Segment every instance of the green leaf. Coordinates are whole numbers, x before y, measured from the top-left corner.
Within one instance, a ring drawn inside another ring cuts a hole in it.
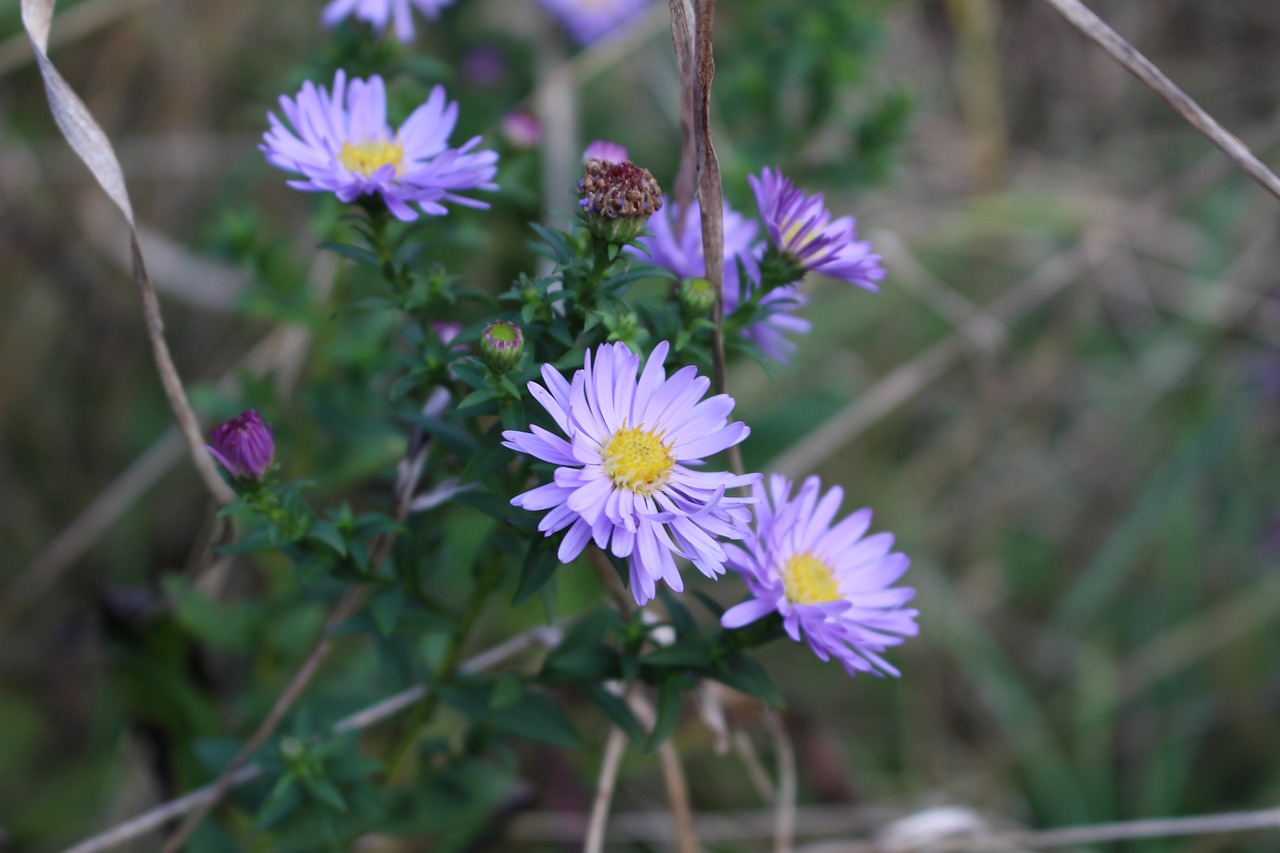
[[[241,651],[249,649],[265,614],[265,605],[261,602],[218,603],[191,587],[185,578],[169,574],[164,580],[165,593],[174,605],[176,619],[190,634],[202,642],[224,650]]]
[[[500,467],[511,459],[511,452],[502,446],[503,425],[499,422],[494,424],[481,439],[459,478],[459,483],[467,483],[481,478]]]
[[[381,261],[377,255],[367,249],[347,244],[331,242],[320,243],[319,249],[330,251],[364,266],[369,266],[376,269],[381,267]]]
[[[380,634],[385,637],[390,637],[395,630],[404,607],[405,597],[403,587],[395,586],[381,591],[373,597],[370,606],[374,621]]]
[[[512,601],[513,606],[522,603],[541,589],[554,573],[559,564],[552,541],[541,537],[532,540],[523,563],[516,591]]]
[[[687,639],[696,636],[698,632],[696,623],[688,609],[664,586],[659,588],[658,595],[669,614],[678,639]]]
[[[490,707],[497,710],[516,704],[522,698],[523,684],[519,676],[512,672],[508,672],[501,676],[495,684],[489,700]]]
[[[647,665],[662,667],[698,667],[706,665],[708,661],[707,648],[701,642],[679,642],[668,646],[659,648],[643,657],[640,662]]]
[[[346,812],[348,808],[347,804],[336,786],[325,777],[305,773],[299,776],[308,793],[317,800],[332,809],[339,812]]]
[[[499,398],[501,395],[495,388],[488,387],[475,390],[462,399],[457,405],[457,410],[461,412],[468,409],[475,408]]]
[[[669,679],[663,682],[659,691],[654,728],[646,747],[650,751],[654,750],[664,742],[674,729],[678,721],[682,704],[682,694]]]
[[[784,700],[763,669],[757,662],[745,655],[735,655],[723,662],[713,671],[709,673],[711,677],[747,694],[762,699],[771,707],[783,707]]]
[[[328,546],[341,557],[346,557],[348,553],[345,539],[335,526],[328,522],[321,520],[316,520],[308,531],[308,538],[314,539]]]
[[[486,724],[497,730],[523,738],[564,748],[577,748],[582,742],[568,718],[555,702],[536,692],[524,687],[518,700],[495,710],[490,704],[491,689],[482,683],[441,685],[437,689],[442,700],[476,722]]]
[[[273,787],[263,804],[259,809],[254,824],[255,829],[261,831],[269,828],[282,820],[297,808],[301,801],[301,792],[297,784],[297,778],[292,772],[281,777]]]
[[[575,258],[576,254],[569,245],[564,236],[559,232],[536,223],[530,223],[530,226],[541,239],[553,249],[555,259],[561,263],[565,263]]]
[[[633,743],[642,744],[647,743],[647,735],[625,700],[607,690],[599,684],[592,684],[584,688],[587,695],[614,723],[626,733]]]

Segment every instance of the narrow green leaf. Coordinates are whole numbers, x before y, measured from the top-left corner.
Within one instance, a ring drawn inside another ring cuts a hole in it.
[[[678,722],[682,703],[682,694],[669,679],[660,686],[654,727],[646,748],[650,751],[654,750],[668,738]]]

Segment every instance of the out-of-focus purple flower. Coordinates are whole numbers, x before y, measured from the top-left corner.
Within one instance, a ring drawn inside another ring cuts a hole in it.
[[[504,136],[512,145],[518,148],[527,149],[537,146],[542,137],[542,128],[541,124],[535,115],[527,110],[515,109],[505,115],[500,126]]]
[[[584,165],[592,160],[620,163],[629,160],[627,149],[620,144],[606,140],[594,140],[585,147],[583,154]]]
[[[496,190],[497,154],[491,151],[473,151],[482,141],[477,135],[458,148],[449,148],[448,141],[457,121],[457,102],[448,102],[443,87],[435,86],[426,103],[418,107],[394,133],[387,123],[386,90],[381,76],[348,81],[344,70],[336,73],[332,93],[307,81],[295,98],[280,97],[280,105],[288,126],[273,113],[267,114],[271,125],[260,146],[269,163],[285,171],[301,173],[306,179],[289,181],[290,186],[305,191],[332,192],[345,203],[366,195],[379,195],[393,215],[405,221],[418,218],[411,204],[432,215],[447,214],[443,201],[483,208],[488,204],[458,194],[469,190]]]
[[[813,271],[844,280],[872,291],[879,290],[875,283],[884,277],[880,256],[874,253],[869,243],[856,240],[856,223],[852,217],[843,217],[833,221],[825,207],[823,194],[807,196],[779,172],[766,167],[760,177],[748,176],[775,249],[788,256],[800,269]]]
[[[349,16],[368,23],[381,34],[393,21],[397,39],[402,42],[411,42],[415,34],[411,7],[416,7],[420,13],[429,19],[437,19],[442,8],[451,4],[454,0],[331,0],[322,13],[322,22],[327,26],[335,26]]]
[[[630,558],[631,591],[639,605],[654,598],[658,580],[679,592],[684,587],[674,557],[685,557],[710,578],[723,573],[726,554],[716,538],[743,538],[751,499],[725,496],[726,490],[756,482],[760,476],[696,470],[704,458],[741,442],[750,432],[742,422],[727,423],[735,401],[724,394],[699,402],[711,384],[690,365],[667,377],[662,366],[669,347],[664,341],[653,350],[637,382],[641,359],[624,344],[602,344],[568,383],[550,364],[541,368],[545,386],[530,382],[529,390],[555,421],[565,438],[533,425],[530,432],[506,431],[504,446],[557,465],[553,481],[515,497],[511,504],[533,511],[550,510],[538,526],[547,535],[568,528],[557,555],[564,564],[576,558],[590,540],[621,558]]]
[[[651,4],[651,0],[537,0],[543,7],[560,21],[579,44],[588,45],[619,30],[643,13]]]
[[[459,69],[462,80],[468,85],[480,88],[486,88],[497,84],[507,73],[508,65],[505,55],[500,48],[492,44],[481,44],[468,51],[461,59]]]
[[[653,237],[640,237],[637,241],[648,253],[652,262],[685,279],[705,277],[706,273],[703,245],[700,203],[695,199],[682,219],[680,206],[668,200],[648,224]],[[759,256],[764,245],[756,241],[758,224],[733,210],[726,201],[723,208],[724,284],[724,306],[726,315],[734,313],[760,278]],[[741,331],[742,335],[776,361],[785,361],[795,346],[783,333],[806,333],[810,327],[809,321],[792,315],[808,301],[795,286],[784,286],[766,293],[760,301],[767,314]],[[739,261],[746,272],[748,281],[742,281],[739,272]],[[639,249],[628,247],[626,251],[641,257],[645,256]]]
[[[211,444],[205,447],[233,478],[243,478],[260,479],[271,464],[274,453],[273,431],[270,425],[265,424],[257,411],[248,410],[213,428],[210,434]]]
[[[462,332],[463,327],[461,323],[450,321],[434,321],[429,324],[431,328],[443,344],[447,345]]]
[[[742,547],[730,543],[725,546],[729,567],[740,573],[754,597],[726,611],[721,620],[725,628],[739,628],[775,611],[781,615],[786,632],[797,642],[803,638],[821,660],[838,659],[851,676],[859,672],[900,675],[880,654],[917,633],[917,610],[902,607],[916,594],[912,588],[890,586],[907,570],[910,560],[902,553],[890,553],[894,537],[886,532],[864,538],[873,514],[865,508],[832,525],[842,499],[842,490],[836,486],[821,496],[817,477],[806,478],[796,498],[790,498],[792,484],[782,476],[772,475],[767,482],[754,485],[756,526],[746,534]]]

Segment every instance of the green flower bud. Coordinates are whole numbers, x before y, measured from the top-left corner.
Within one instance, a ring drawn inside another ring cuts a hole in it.
[[[707,278],[685,278],[681,283],[678,292],[678,298],[681,306],[693,317],[704,317],[710,314],[715,304],[716,298],[716,291],[712,284]]]
[[[516,365],[523,351],[523,336],[519,327],[513,323],[505,321],[497,321],[487,326],[483,333],[480,344],[481,357],[488,368],[496,374],[505,373]]]

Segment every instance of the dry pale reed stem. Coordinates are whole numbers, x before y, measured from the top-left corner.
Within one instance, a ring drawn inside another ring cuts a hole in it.
[[[795,751],[789,734],[779,714],[766,710],[765,721],[774,746],[778,771],[777,795],[774,834],[774,853],[792,853],[796,824],[798,782]]]
[[[1280,178],[1258,159],[1242,141],[1228,131],[1175,84],[1155,65],[1117,33],[1079,0],[1044,0],[1078,30],[1104,50],[1127,70],[1163,99],[1191,125],[1220,149],[1247,174],[1276,198],[1280,200]]]
[[[61,133],[129,224],[133,275],[139,288],[145,325],[163,387],[197,471],[212,496],[225,505],[234,499],[234,493],[221,478],[210,455],[204,448],[204,440],[166,343],[159,301],[148,277],[139,243],[136,223],[123,172],[111,143],[86,106],[49,59],[47,52],[54,11],[54,0],[21,0],[21,18],[41,75],[50,111]]]
[[[609,811],[627,742],[627,735],[619,727],[612,727],[608,735],[599,776],[593,801],[583,848],[586,853],[601,853],[604,843]]]

